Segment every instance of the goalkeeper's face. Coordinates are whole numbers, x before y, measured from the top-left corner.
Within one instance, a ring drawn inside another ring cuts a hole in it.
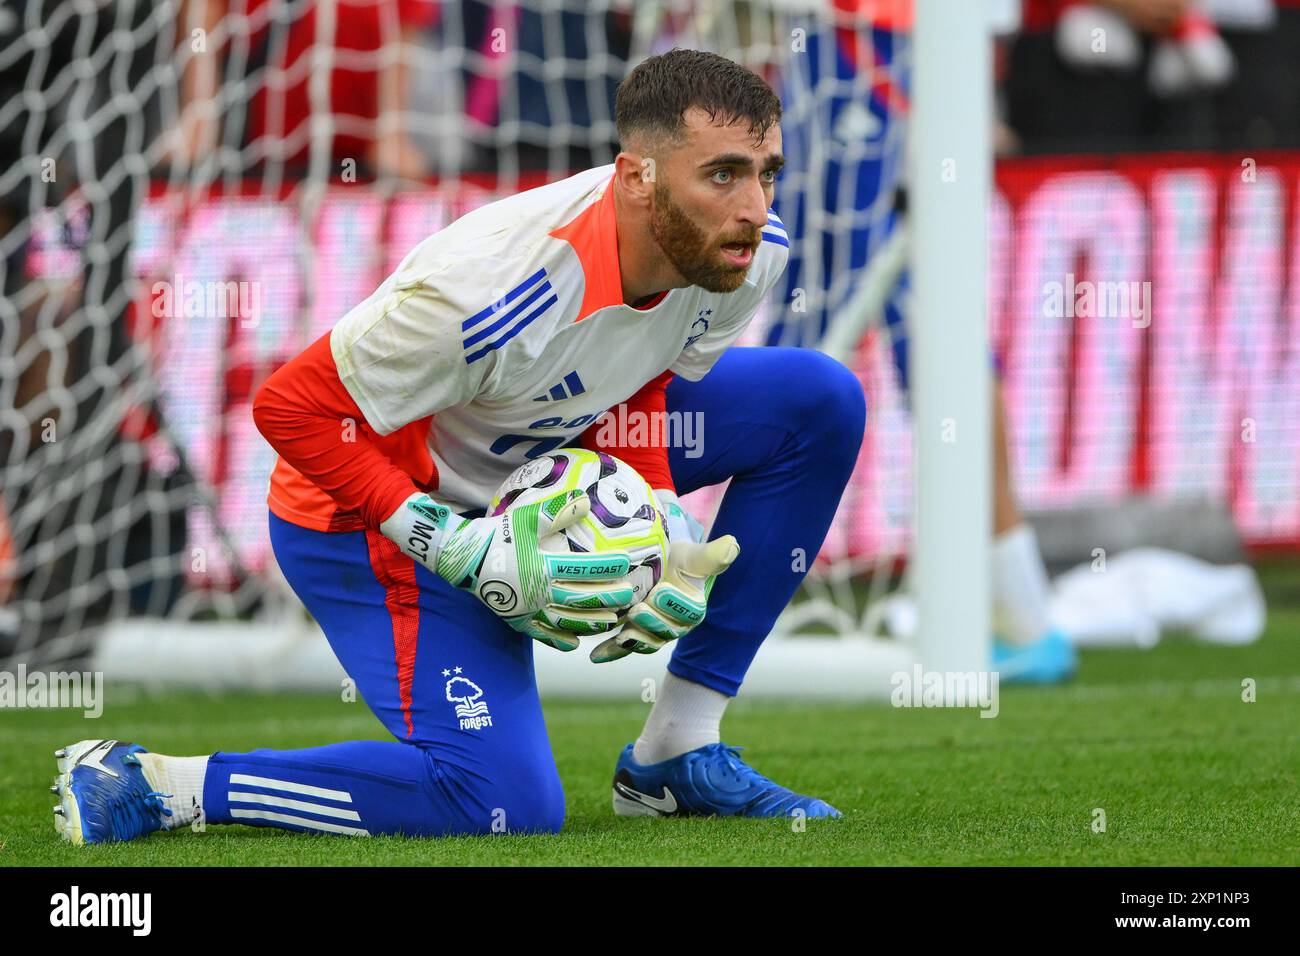
[[[687,281],[715,293],[732,292],[742,285],[761,241],[761,229],[767,220],[767,210],[772,204],[776,176],[783,163],[780,127],[771,126],[760,141],[745,122],[725,124],[711,122],[705,111],[694,108],[686,113],[686,132],[682,140],[661,151],[656,171],[650,222],[652,234],[667,258]]]

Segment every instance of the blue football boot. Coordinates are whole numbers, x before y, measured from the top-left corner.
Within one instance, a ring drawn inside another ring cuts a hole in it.
[[[627,745],[617,763],[613,784],[613,805],[615,814],[625,816],[708,816],[789,817],[800,811],[807,817],[841,817],[840,811],[821,800],[801,795],[778,785],[751,768],[739,758],[740,748],[716,742],[653,765],[640,765],[633,759],[633,744]]]
[[[60,805],[54,808],[56,829],[63,838],[76,845],[103,843],[133,839],[164,828],[164,817],[172,814],[163,804],[162,795],[152,789],[146,779],[137,754],[147,752],[142,746],[113,740],[83,740],[56,752],[59,772],[51,791],[60,797]]]
[[[999,681],[1003,684],[1052,684],[1066,682],[1074,676],[1077,666],[1077,656],[1073,645],[1063,633],[1053,629],[1040,639],[1027,645],[1012,645],[994,639],[992,658],[992,669],[1000,673]]]

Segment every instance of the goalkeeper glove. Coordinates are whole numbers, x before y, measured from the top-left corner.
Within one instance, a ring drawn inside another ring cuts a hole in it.
[[[683,508],[675,492],[668,489],[655,489],[653,493],[665,518],[666,527],[670,541],[689,540],[697,543],[705,541],[705,530],[701,523],[689,512]]]
[[[668,520],[670,546],[664,574],[658,583],[643,600],[629,610],[622,630],[599,644],[589,656],[594,663],[603,663],[619,659],[631,653],[652,654],[669,642],[683,636],[704,620],[707,608],[707,600],[717,575],[726,570],[739,554],[739,545],[731,534],[704,544],[704,528],[681,507],[674,492],[656,489],[655,494]]]
[[[471,592],[514,629],[565,652],[577,648],[580,635],[615,633],[622,627],[616,612],[631,604],[635,591],[629,579],[630,557],[622,551],[576,554],[544,548],[543,541],[586,518],[591,503],[582,490],[575,490],[511,509],[498,516],[465,519],[425,494],[415,493],[379,527],[381,532],[409,556],[456,587]]]

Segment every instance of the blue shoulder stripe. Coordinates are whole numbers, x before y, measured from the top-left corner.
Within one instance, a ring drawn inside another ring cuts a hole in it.
[[[513,321],[541,297],[552,291],[549,281],[543,281],[537,288],[496,321],[480,328],[463,340],[463,347],[467,349],[494,334]]]
[[[499,312],[520,295],[546,276],[546,269],[542,268],[505,294],[499,302],[495,302],[462,322],[462,331],[466,331],[483,320],[494,314]]]
[[[558,302],[558,296],[552,292],[552,294],[498,338],[472,353],[465,356],[466,363],[470,364],[492,351],[498,349],[520,332],[537,318]],[[549,290],[549,282],[545,288]]]

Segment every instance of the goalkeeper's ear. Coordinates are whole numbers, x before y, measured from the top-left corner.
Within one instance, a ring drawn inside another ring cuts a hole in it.
[[[619,190],[633,205],[648,210],[651,206],[657,172],[656,160],[641,148],[642,144],[638,142],[629,145],[628,149],[618,154],[615,161],[615,182]]]

